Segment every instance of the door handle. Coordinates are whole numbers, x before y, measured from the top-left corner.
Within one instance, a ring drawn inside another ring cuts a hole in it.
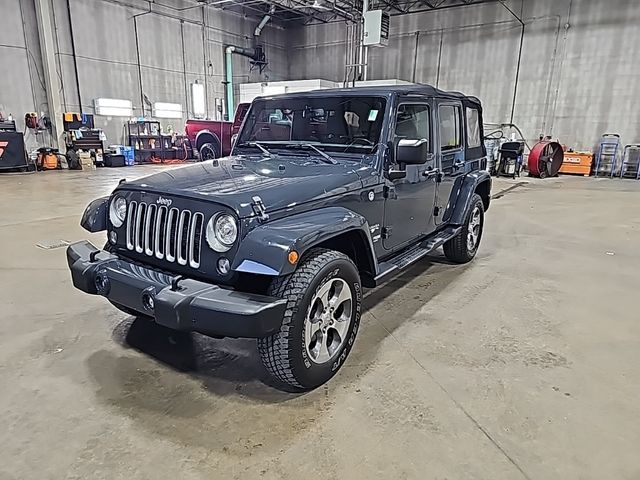
[[[453,166],[455,169],[459,169],[464,168],[465,164],[465,162],[460,160],[456,160],[455,162],[454,160]]]
[[[433,169],[424,171],[422,174],[422,175],[428,179],[436,177],[438,177],[439,173],[440,173],[438,169],[436,168]]]

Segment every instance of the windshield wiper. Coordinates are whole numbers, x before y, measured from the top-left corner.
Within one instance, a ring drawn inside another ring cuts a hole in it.
[[[332,164],[334,165],[338,163],[338,162],[325,152],[321,150],[314,145],[310,143],[297,143],[295,144],[289,144],[285,145],[285,148],[308,148],[313,150],[321,156],[322,160],[326,163]]]
[[[258,142],[244,142],[244,143],[237,145],[242,148],[245,147],[250,147],[257,148],[266,156],[271,157],[273,156],[271,152],[268,149]]]

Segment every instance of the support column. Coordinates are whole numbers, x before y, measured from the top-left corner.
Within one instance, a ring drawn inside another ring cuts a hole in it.
[[[54,146],[62,151],[63,142],[62,135],[64,130],[63,123],[63,110],[60,91],[61,93],[62,88],[56,67],[55,54],[55,33],[53,25],[53,15],[52,6],[50,0],[34,0],[41,51],[42,55],[43,67],[49,110],[49,114],[52,124],[52,135]]]

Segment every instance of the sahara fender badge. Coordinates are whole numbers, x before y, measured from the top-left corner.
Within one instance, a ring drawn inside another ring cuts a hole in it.
[[[260,221],[266,221],[269,219],[269,215],[266,212],[266,208],[260,196],[253,196],[251,206],[253,211],[257,216]]]
[[[374,201],[375,196],[374,191],[370,191],[368,194],[368,200],[372,202],[373,201]]]

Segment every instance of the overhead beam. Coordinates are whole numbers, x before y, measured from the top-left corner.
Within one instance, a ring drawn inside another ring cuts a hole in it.
[[[431,12],[455,8],[475,6],[488,3],[495,3],[500,1],[498,0],[457,0],[451,3],[447,3],[447,0],[441,0],[437,2],[434,0],[417,2],[413,0],[397,2],[398,8],[402,9],[401,13],[390,12],[390,15],[397,16],[407,14]],[[420,4],[420,8],[414,8],[419,4]],[[385,3],[388,3],[384,0],[381,0]]]

